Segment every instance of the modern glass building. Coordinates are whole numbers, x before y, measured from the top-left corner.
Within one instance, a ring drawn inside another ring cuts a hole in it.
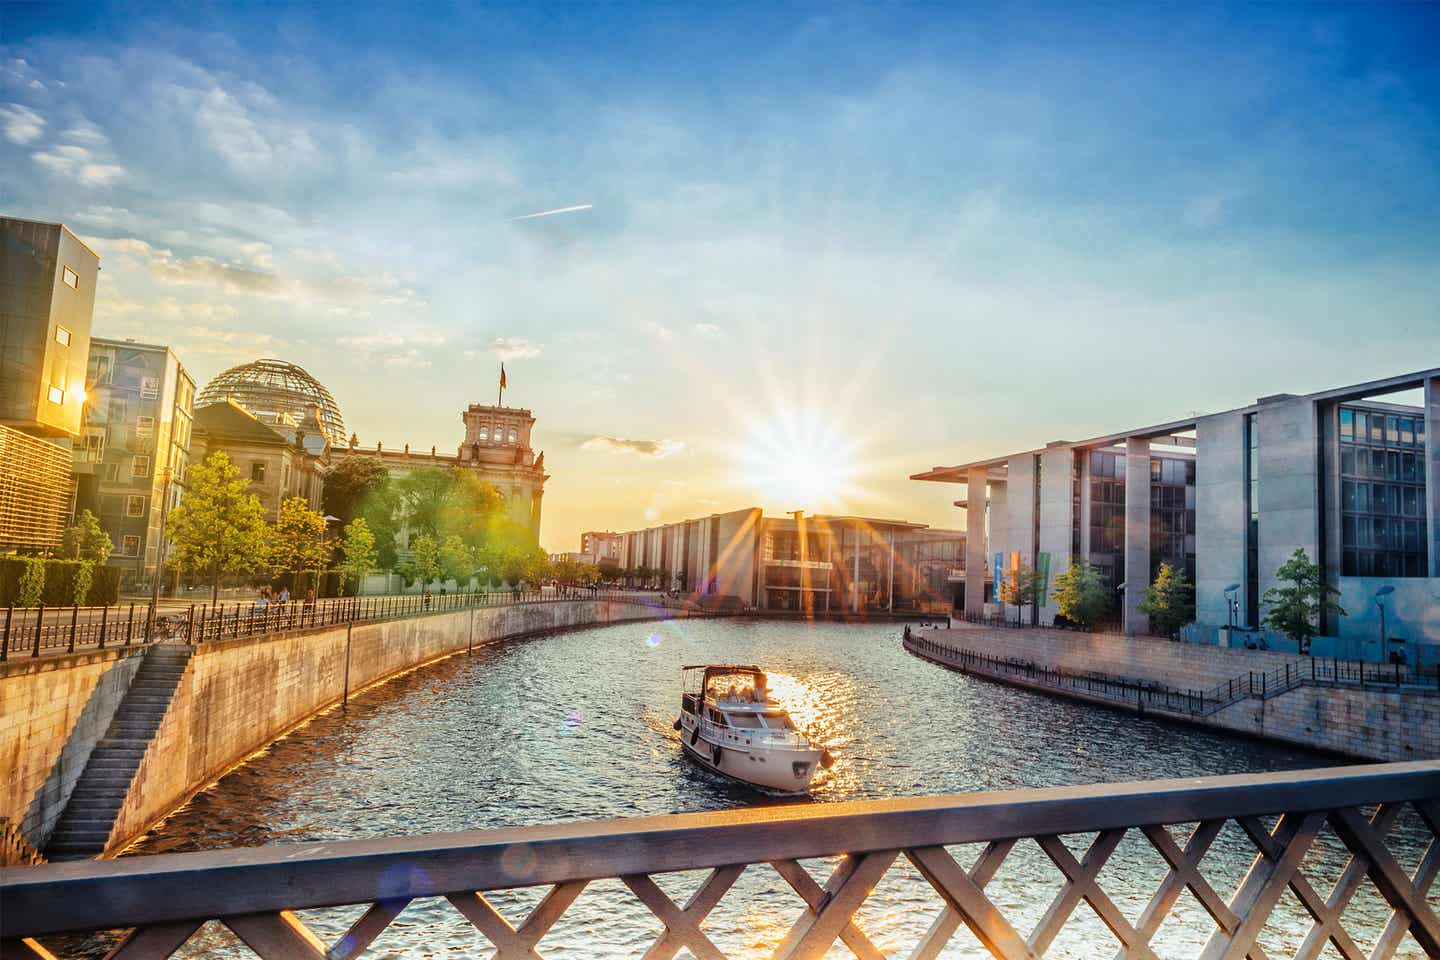
[[[1302,395],[1278,394],[1237,409],[1072,441],[918,473],[912,479],[966,484],[967,529],[987,532],[968,541],[966,565],[985,564],[1002,572],[1022,563],[1052,576],[1077,558],[1098,568],[1115,591],[1116,617],[1128,633],[1148,629],[1138,606],[1161,561],[1186,571],[1196,585],[1197,621],[1189,636],[1212,640],[1229,624],[1261,631],[1267,590],[1276,585],[1276,571],[1298,549],[1304,550],[1339,594],[1346,616],[1328,616],[1320,628],[1337,654],[1385,659],[1394,654],[1433,662],[1440,648],[1440,540],[1436,527],[1440,503],[1440,368]],[[987,600],[980,579],[966,587],[966,607],[982,608]],[[1039,623],[1054,618],[1053,604],[1034,612]],[[1379,636],[1382,605],[1388,636]]]

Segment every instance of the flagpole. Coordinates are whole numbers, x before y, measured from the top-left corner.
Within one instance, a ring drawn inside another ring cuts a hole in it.
[[[497,408],[501,406],[503,400],[504,374],[503,361],[501,367],[501,374],[497,391]]]

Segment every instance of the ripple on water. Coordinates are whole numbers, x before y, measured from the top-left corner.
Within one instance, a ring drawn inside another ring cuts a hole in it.
[[[902,652],[894,626],[719,621],[675,621],[600,628],[493,646],[406,675],[318,718],[200,795],[135,847],[130,855],[281,842],[330,840],[734,808],[759,804],[813,802],[1287,769],[1332,764],[1334,758],[1060,701],[946,672]],[[818,776],[810,799],[763,796],[687,763],[671,728],[678,706],[682,663],[757,662],[803,724],[836,749],[836,766]],[[539,947],[546,957],[618,958],[640,955],[662,928],[618,880],[588,886]],[[768,955],[800,910],[800,902],[771,867],[748,867],[705,926],[727,956],[744,958]],[[942,905],[903,858],[877,885],[857,920],[885,952],[904,955],[921,937]],[[374,956],[470,955],[487,944],[444,900],[413,902],[372,948]],[[986,891],[1023,931],[1039,919],[1061,878],[1033,841],[1020,843]],[[1165,871],[1144,838],[1132,833],[1121,843],[1101,877],[1103,887],[1133,922]],[[1194,957],[1210,928],[1198,905],[1187,894],[1156,940],[1162,956]],[[1222,895],[1229,895],[1255,852],[1233,824],[1219,836],[1204,868]],[[1113,940],[1084,906],[1046,957],[1085,958],[1112,953]],[[1268,932],[1271,955],[1293,953],[1309,922],[1296,908]],[[223,930],[211,924],[188,949],[190,957],[245,954]],[[517,926],[542,893],[515,890],[492,895],[496,907]],[[353,909],[304,912],[315,929],[333,941],[360,911]],[[1345,860],[1332,838],[1306,862],[1317,878],[1339,871]],[[705,878],[695,873],[655,878],[672,899],[682,904]],[[1418,861],[1418,826],[1399,827],[1401,860]],[[942,957],[986,956],[963,929]],[[1357,914],[1377,930],[1386,910],[1376,894]],[[834,861],[804,864],[822,884]],[[952,851],[967,867],[979,853],[976,847]],[[1090,838],[1069,838],[1079,856]]]

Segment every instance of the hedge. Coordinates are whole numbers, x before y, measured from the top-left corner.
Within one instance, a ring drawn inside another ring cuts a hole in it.
[[[116,568],[96,565],[88,561],[68,560],[21,556],[0,556],[0,606],[33,606],[42,602],[47,606],[96,605],[113,605],[118,598],[119,572]]]

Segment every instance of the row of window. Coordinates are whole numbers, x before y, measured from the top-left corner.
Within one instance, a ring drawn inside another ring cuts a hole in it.
[[[1426,539],[1426,521],[1422,519],[1405,519],[1394,517],[1347,516],[1342,519],[1342,546],[1418,553],[1423,554],[1428,549]]]
[[[1417,417],[1361,411],[1342,407],[1340,413],[1340,438],[1343,443],[1368,443],[1374,445],[1382,445],[1408,447],[1423,447],[1425,440],[1425,421],[1423,417]]]
[[[1426,575],[1427,559],[1423,553],[1401,553],[1390,551],[1348,549],[1342,552],[1342,575],[1352,577],[1422,577]]]
[[[1345,480],[1342,484],[1342,512],[1346,515],[1357,513],[1369,513],[1399,517],[1423,517],[1426,512],[1423,494],[1425,487],[1394,484],[1360,482]]]
[[[504,427],[497,425],[493,428],[493,435],[491,428],[481,425],[478,435],[481,442],[490,442],[501,443],[505,442],[512,443],[518,443],[518,431],[513,427],[508,430],[508,434]]]
[[[1416,483],[1424,483],[1424,454],[1342,445],[1341,450],[1341,475]]]
[[[1192,460],[1169,459],[1153,458],[1151,462],[1151,483],[1182,486],[1187,485],[1194,485],[1196,478],[1196,463]]]

